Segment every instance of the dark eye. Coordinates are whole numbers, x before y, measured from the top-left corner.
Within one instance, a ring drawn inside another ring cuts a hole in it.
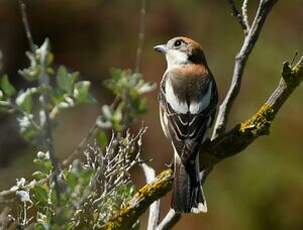
[[[180,40],[176,40],[174,44],[175,47],[179,47],[181,45],[182,41]]]

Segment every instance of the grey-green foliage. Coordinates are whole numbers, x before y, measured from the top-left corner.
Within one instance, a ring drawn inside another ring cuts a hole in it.
[[[114,135],[104,152],[97,145],[89,146],[84,155],[87,158],[82,162],[77,159],[67,168],[61,171],[61,175],[62,179],[65,183],[64,190],[61,195],[60,204],[58,204],[53,186],[48,179],[52,176],[52,165],[48,153],[39,152],[34,162],[37,168],[31,181],[27,181],[23,178],[17,181],[17,184],[11,188],[20,198],[21,202],[18,213],[19,213],[15,220],[20,227],[26,227],[31,223],[35,230],[60,229],[100,229],[106,222],[110,218],[131,199],[135,191],[135,188],[130,176],[129,170],[133,168],[136,164],[140,163],[141,145],[142,139],[145,129],[141,129],[138,135],[132,135],[128,132],[123,135]],[[28,215],[24,215],[34,209],[34,214]]]
[[[114,105],[104,105],[102,108],[102,115],[99,117],[98,122],[99,127],[104,128],[113,128],[117,130],[122,130],[129,126],[138,116],[146,111],[146,100],[143,95],[155,89],[155,84],[151,82],[145,82],[140,73],[135,73],[130,70],[113,69],[111,72],[112,77],[105,82],[105,86],[112,92],[115,97]]]
[[[133,197],[135,188],[130,176],[129,170],[142,161],[140,157],[141,151],[142,139],[145,129],[141,129],[137,135],[132,135],[125,129],[137,119],[139,115],[146,111],[146,101],[144,94],[154,89],[156,84],[144,81],[141,74],[126,70],[114,69],[111,73],[111,78],[105,82],[106,87],[111,90],[115,99],[112,105],[102,105],[101,114],[97,120],[99,131],[96,137],[97,144],[88,147],[84,153],[85,161],[81,156],[62,169],[58,176],[61,185],[60,202],[55,189],[54,180],[50,179],[54,176],[54,167],[48,151],[40,151],[34,161],[37,169],[29,180],[22,178],[10,189],[19,197],[17,210],[13,209],[15,215],[11,215],[6,222],[21,230],[29,226],[37,230],[48,229],[98,229]],[[92,103],[97,105],[96,101],[90,94],[90,81],[80,81],[78,72],[71,72],[64,66],[53,68],[54,57],[50,50],[49,42],[46,38],[44,43],[33,52],[26,52],[31,64],[26,68],[18,72],[25,79],[34,83],[32,87],[18,90],[12,84],[6,74],[0,77],[0,112],[17,113],[17,120],[21,133],[25,139],[32,141],[42,138],[46,127],[45,111],[48,115],[52,126],[62,109],[67,109],[83,103]],[[105,128],[109,128],[113,130],[110,141]]]
[[[20,129],[20,131],[24,138],[28,140],[35,140],[41,133],[45,126],[45,120],[44,113],[40,112],[43,106],[40,97],[45,94],[48,99],[47,111],[52,122],[57,116],[61,110],[73,107],[82,103],[91,103],[95,101],[90,94],[90,81],[79,81],[79,74],[76,72],[69,73],[64,66],[61,66],[57,69],[53,67],[54,57],[50,50],[49,40],[47,38],[42,45],[33,52],[28,52],[26,53],[30,63],[28,67],[18,72],[25,80],[33,82],[35,86],[17,91],[13,85],[11,84],[7,75],[2,76],[0,80],[0,108],[2,112],[16,112],[18,115],[18,122]]]

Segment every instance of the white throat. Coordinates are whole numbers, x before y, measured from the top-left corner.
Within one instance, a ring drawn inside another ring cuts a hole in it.
[[[188,56],[186,53],[176,50],[169,50],[166,54],[167,66],[167,70],[168,70],[179,67],[182,65],[189,63]]]

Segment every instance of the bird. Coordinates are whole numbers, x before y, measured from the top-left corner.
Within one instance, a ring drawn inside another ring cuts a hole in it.
[[[173,161],[174,177],[172,196],[171,203],[171,208],[178,213],[194,213],[207,212],[207,206],[201,183],[200,176],[199,161],[199,153],[202,143],[208,139],[208,131],[211,127],[216,115],[216,109],[218,101],[218,93],[216,83],[208,65],[201,45],[197,42],[187,37],[179,36],[171,39],[165,44],[153,46],[155,50],[165,55],[167,64],[167,68],[163,75],[159,88],[159,105],[160,121],[162,129],[166,137],[170,140],[174,153]]]

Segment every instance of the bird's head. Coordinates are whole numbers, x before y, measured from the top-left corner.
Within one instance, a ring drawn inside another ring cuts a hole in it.
[[[168,69],[177,67],[188,64],[197,64],[206,65],[206,62],[204,54],[200,44],[189,38],[185,37],[177,37],[170,39],[166,44],[158,45],[154,47],[155,50],[163,54],[165,54],[167,62],[167,65]]]

